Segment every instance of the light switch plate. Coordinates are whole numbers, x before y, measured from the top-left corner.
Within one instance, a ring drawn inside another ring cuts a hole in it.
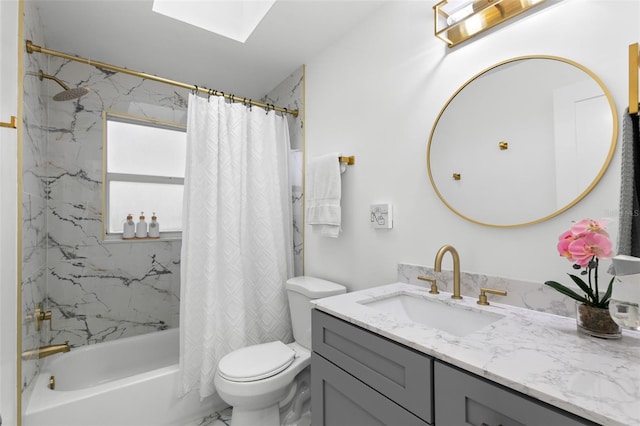
[[[390,229],[393,227],[392,208],[392,204],[375,204],[370,206],[370,222],[372,228],[381,229]]]

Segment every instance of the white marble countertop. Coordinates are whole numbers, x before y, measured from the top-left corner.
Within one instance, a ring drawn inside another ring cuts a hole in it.
[[[426,354],[595,422],[606,425],[640,425],[640,333],[624,330],[622,339],[612,340],[598,339],[578,333],[574,319],[542,313],[493,302],[486,307],[475,304],[477,299],[465,297],[458,301],[450,298],[450,292],[431,296],[425,288],[403,283],[396,283],[326,298],[311,302],[318,309]],[[444,303],[460,304],[470,309],[498,313],[506,317],[461,338],[381,311],[359,303],[387,297],[400,292],[438,300]]]

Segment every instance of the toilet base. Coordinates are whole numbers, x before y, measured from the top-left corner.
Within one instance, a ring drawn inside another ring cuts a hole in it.
[[[260,409],[252,410],[233,408],[231,419],[231,426],[254,426],[258,425],[265,426],[280,426],[280,416],[278,404],[275,405]]]

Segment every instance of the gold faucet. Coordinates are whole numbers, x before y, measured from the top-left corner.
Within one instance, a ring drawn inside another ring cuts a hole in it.
[[[477,304],[486,306],[490,305],[486,294],[488,293],[496,295],[505,296],[507,295],[507,292],[503,290],[499,290],[488,288],[481,288]]]
[[[67,340],[64,344],[42,346],[38,348],[34,349],[28,350],[22,353],[22,359],[27,360],[40,359],[52,355],[59,353],[65,353],[70,351],[71,349]]]
[[[437,287],[436,279],[423,276],[418,276],[417,279],[424,281],[426,281],[430,283],[430,289],[429,293],[432,294],[439,294],[439,291]]]
[[[446,252],[450,252],[452,256],[453,260],[453,293],[451,298],[456,299],[462,299],[460,292],[460,260],[459,255],[457,251],[453,246],[449,245],[445,245],[440,248],[436,255],[435,259],[434,272],[441,272],[441,266],[443,257]]]
[[[49,327],[51,330],[51,325],[52,311],[44,311],[42,302],[40,302],[35,310],[34,314],[26,315],[26,320],[30,322],[31,321],[36,321],[36,331],[41,331],[41,323],[45,321],[49,321]]]

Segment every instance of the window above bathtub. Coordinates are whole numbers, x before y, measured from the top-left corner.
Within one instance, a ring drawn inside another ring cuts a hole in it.
[[[122,240],[124,224],[128,215],[133,216],[133,222],[137,224],[143,211],[147,224],[151,224],[152,214],[156,214],[162,239],[181,238],[182,222],[182,204],[184,184],[186,149],[186,127],[182,124],[106,111],[104,115],[103,196],[103,224],[105,240]]]

